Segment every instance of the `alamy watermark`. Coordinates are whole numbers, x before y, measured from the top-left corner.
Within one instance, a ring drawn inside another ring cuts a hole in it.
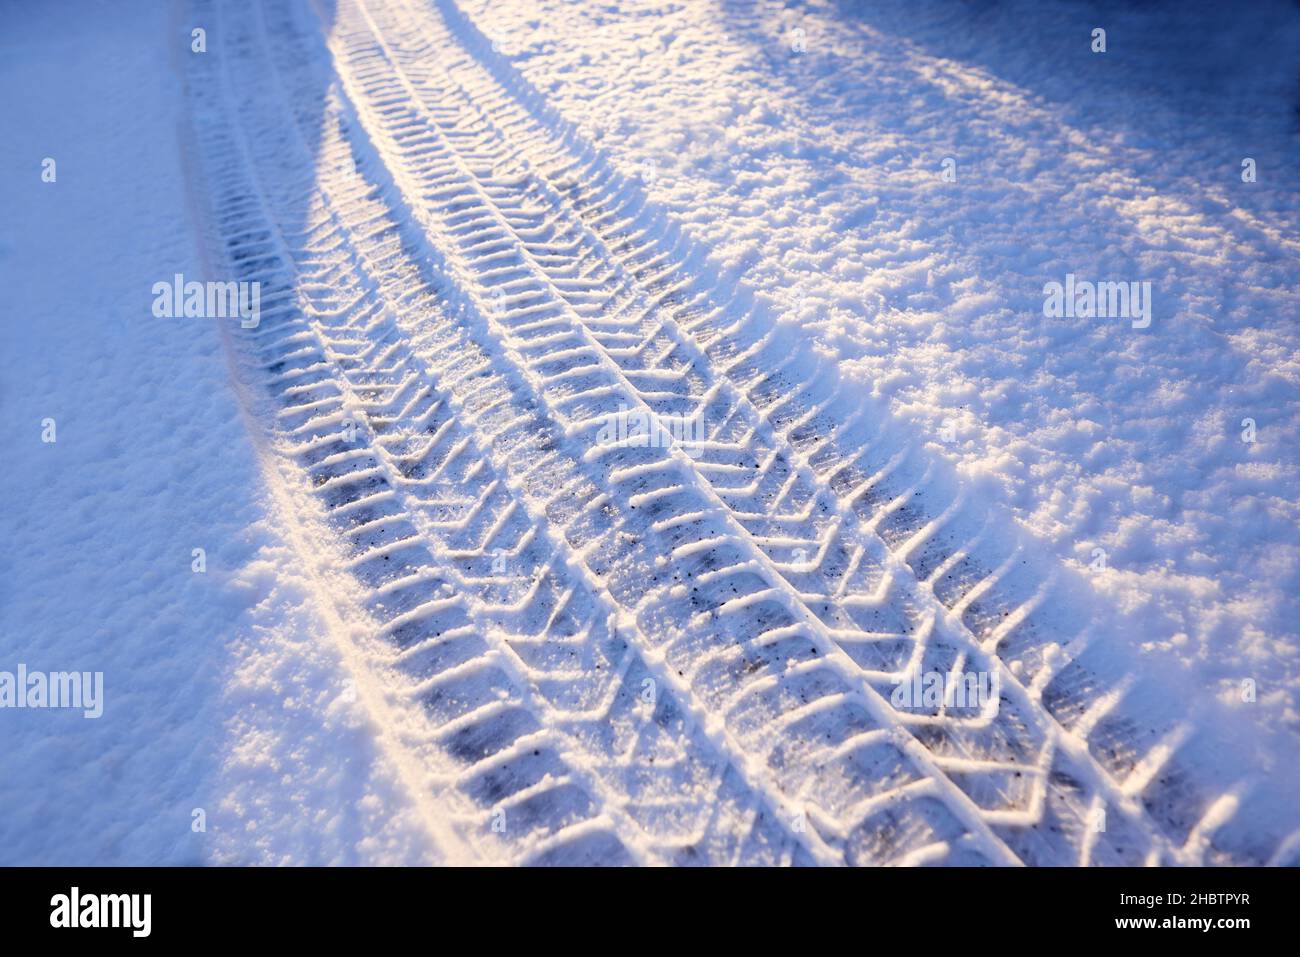
[[[625,447],[654,447],[661,448],[676,445],[693,458],[703,453],[700,445],[707,438],[702,412],[691,415],[656,415],[644,410],[633,410],[621,404],[618,412],[607,415],[597,434],[597,442],[602,445]]]
[[[941,706],[947,709],[980,710],[1000,695],[1000,680],[997,672],[965,672],[917,671],[909,677],[901,676],[893,679],[894,689],[889,700],[896,709],[933,711]]]
[[[152,312],[156,318],[239,318],[242,328],[255,328],[260,322],[261,283],[257,281],[239,281],[213,282],[185,281],[183,274],[174,274],[173,282],[160,281],[151,286],[154,297]]]
[[[104,711],[103,672],[51,672],[29,671],[25,664],[18,664],[16,672],[0,671],[0,709],[12,708],[27,709],[80,709],[86,719],[98,719]]]
[[[1129,319],[1133,329],[1144,329],[1150,326],[1152,317],[1152,285],[1150,281],[1116,282],[1112,281],[1098,282],[1077,279],[1072,272],[1065,276],[1065,283],[1050,281],[1044,285],[1043,315],[1048,318],[1118,318]]]

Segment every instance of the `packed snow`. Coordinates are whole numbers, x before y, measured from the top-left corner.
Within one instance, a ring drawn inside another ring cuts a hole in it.
[[[4,513],[0,594],[0,864],[465,864],[1294,863],[1300,850],[1300,247],[1296,166],[1300,17],[1291,3],[1148,5],[790,2],[573,3],[567,0],[202,0],[89,5],[75,16],[40,3],[1,11],[0,274],[7,296],[0,374],[15,495]],[[172,279],[260,283],[259,316],[188,316],[155,301]],[[6,674],[101,675],[103,716],[6,697]],[[926,702],[924,676],[978,677],[979,701]]]
[[[1137,616],[1132,641],[1175,656],[1231,699],[1241,674],[1266,675],[1262,719],[1300,734],[1300,419],[1297,398],[1300,346],[1296,166],[1300,17],[1285,3],[1253,5],[1249,15],[1212,3],[1191,7],[1060,4],[762,3],[683,4],[639,12],[555,1],[532,4],[466,4],[494,45],[561,113],[623,166],[782,321],[797,325],[925,442],[1011,505],[1022,522],[1080,567],[1091,571],[1097,546],[1107,553],[1096,587]],[[1043,286],[1067,277],[1154,284],[1152,327],[1136,330],[1124,319],[1045,318]],[[1091,52],[1092,28],[1107,28],[1107,52]],[[1242,182],[1242,159],[1255,160],[1256,182]]]

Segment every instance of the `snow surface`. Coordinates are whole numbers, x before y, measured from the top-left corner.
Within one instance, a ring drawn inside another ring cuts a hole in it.
[[[1088,583],[1085,604],[1156,692],[1151,707],[1197,710],[1240,748],[1190,750],[1203,771],[1225,768],[1224,793],[1187,838],[1190,856],[1236,804],[1227,768],[1271,776],[1257,858],[1287,859],[1275,842],[1297,823],[1285,802],[1300,751],[1300,249],[1295,155],[1300,16],[1280,1],[1241,15],[1228,9],[1052,3],[967,4],[462,2],[435,0],[356,20],[377,32],[436,13],[505,86],[531,90],[691,241],[690,269],[752,295],[760,314],[824,360],[980,501],[1007,508],[1029,540]],[[190,27],[202,13],[218,49],[223,20],[199,6],[130,2],[87,6],[74,17],[45,4],[0,11],[0,86],[7,123],[0,144],[0,279],[6,291],[0,382],[15,493],[0,522],[0,667],[104,672],[105,716],[34,710],[0,710],[0,864],[435,863],[509,859],[463,826],[459,798],[417,741],[423,727],[373,644],[342,554],[321,546],[327,531],[304,476],[266,425],[232,343],[239,330],[216,319],[155,319],[150,287],[173,276],[225,277],[209,246],[211,158],[195,148],[186,83]],[[712,862],[768,860],[762,808],[783,815],[782,767],[743,754],[764,729],[727,724],[652,641],[627,674],[654,676],[679,704],[651,744],[611,718],[609,736],[634,757],[661,756],[668,783],[612,806],[718,802],[694,853]],[[319,141],[353,149],[366,176],[391,185],[390,208],[410,212],[419,177],[357,70],[345,77],[351,51],[336,37],[332,54],[279,61],[286,100],[322,76]],[[1124,319],[1044,319],[1043,284],[1072,274],[1091,280],[1151,280],[1156,294],[1152,327],[1134,330]],[[441,279],[464,287],[453,312],[492,331],[486,290],[424,209],[409,217]],[[563,726],[563,761],[590,792],[638,785],[605,777],[600,736]],[[647,627],[572,554],[556,561],[624,633]],[[955,848],[999,861],[1000,839],[963,819],[973,835],[908,851],[909,863]],[[469,615],[500,662],[511,652],[478,604]],[[783,859],[835,859],[828,846],[797,837]],[[339,171],[318,158],[318,188],[340,206]],[[671,860],[650,840],[628,843],[633,860]],[[606,809],[595,820],[625,836],[635,825]],[[397,327],[436,326],[414,303]],[[1092,27],[1108,29],[1107,53],[1087,50]],[[1255,158],[1259,182],[1241,182],[1241,158]],[[57,182],[41,182],[42,158],[57,159]],[[317,25],[316,14],[293,4],[293,23]],[[218,3],[228,28],[248,10]],[[1258,701],[1241,701],[1242,679],[1258,682]],[[41,442],[43,419],[56,420],[57,442]],[[206,572],[191,571],[192,549],[206,549]],[[1256,442],[1241,441],[1243,418],[1256,421]],[[946,157],[956,160],[956,182],[940,179]],[[412,354],[438,352],[413,332]],[[462,590],[478,579],[448,571]]]
[[[254,447],[232,391],[228,363],[215,320],[153,318],[151,286],[178,273],[201,275],[177,137],[184,101],[169,46],[177,28],[162,4],[102,4],[71,17],[54,5],[7,6],[0,34],[0,88],[5,89],[6,136],[0,138],[0,281],[5,289],[2,401],[12,428],[7,471],[16,481],[13,507],[4,509],[0,580],[0,670],[103,671],[106,704],[97,721],[72,711],[0,711],[0,864],[346,863],[438,859],[419,828],[409,826],[396,773],[345,691],[351,678],[331,646],[277,521]],[[56,158],[57,182],[41,182],[41,159]],[[207,573],[191,572],[193,548],[206,549]],[[41,443],[42,419],[56,420],[56,442]],[[195,832],[195,808],[206,813],[206,831]]]
[[[1175,656],[1231,703],[1242,675],[1258,676],[1260,721],[1300,734],[1300,251],[1296,151],[1300,22],[1291,3],[1251,4],[1249,15],[1224,5],[1039,4],[789,3],[578,4],[544,0],[533,4],[465,4],[493,44],[582,134],[608,152],[730,272],[765,298],[773,313],[810,336],[923,440],[1013,507],[1020,521],[1088,571],[1098,546],[1108,553],[1096,587],[1136,616],[1130,642]],[[1043,318],[1043,284],[1071,274],[1091,280],[1150,280],[1155,286],[1155,321],[1142,331],[1120,320]],[[1089,36],[1097,25],[1108,30],[1108,52],[1092,54]],[[1258,182],[1240,181],[1243,157],[1257,160]],[[956,160],[957,182],[941,181],[943,159]],[[1245,417],[1256,421],[1257,442],[1241,441]]]

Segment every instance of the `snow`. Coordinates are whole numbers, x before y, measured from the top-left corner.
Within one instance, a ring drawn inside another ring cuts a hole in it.
[[[1132,614],[1129,642],[1172,655],[1230,703],[1242,676],[1254,676],[1262,689],[1253,714],[1262,726],[1300,734],[1300,402],[1300,347],[1294,80],[1300,27],[1287,3],[1258,4],[1247,17],[1211,3],[1179,11],[1057,4],[681,4],[648,16],[646,10],[555,2],[465,5],[481,29],[549,103],[681,222],[718,267],[754,290],[778,320],[796,326],[964,477],[990,477],[1021,523],[1079,568],[1090,572],[1095,547],[1107,552],[1097,588]],[[1156,317],[1147,331],[1120,320],[1043,318],[1043,286],[1069,274],[1097,281],[1152,281]],[[1091,53],[1091,29],[1108,29],[1108,51]],[[1242,158],[1256,160],[1258,182],[1241,182]],[[956,182],[941,180],[945,157],[956,161]],[[1247,418],[1255,420],[1255,442],[1241,441]]]
[[[4,510],[0,579],[0,670],[103,671],[106,713],[95,721],[72,711],[4,710],[0,758],[0,864],[348,863],[438,858],[409,820],[395,771],[356,710],[337,700],[351,678],[320,624],[316,600],[287,547],[234,391],[217,320],[153,318],[150,287],[178,272],[201,276],[177,138],[184,100],[167,49],[177,30],[160,4],[103,5],[72,18],[39,4],[4,31],[0,67],[10,131],[0,146],[0,280],[7,291],[2,376],[13,506]],[[41,159],[56,158],[56,182],[41,182]],[[194,548],[206,550],[206,573],[191,571]],[[55,443],[40,441],[45,418],[55,419]]]
[[[0,367],[13,491],[0,523],[0,669],[103,672],[105,711],[0,710],[0,864],[376,864],[543,860],[556,848],[610,860],[605,835],[634,861],[776,862],[885,859],[887,852],[843,825],[897,753],[927,785],[913,821],[945,821],[895,858],[1010,861],[1038,850],[1006,835],[1034,812],[1017,806],[990,821],[874,697],[853,686],[870,718],[888,729],[879,757],[798,777],[808,741],[864,735],[831,705],[795,723],[789,694],[748,714],[728,692],[740,666],[695,647],[694,592],[726,577],[718,570],[675,585],[680,556],[636,554],[641,526],[619,525],[619,551],[559,523],[564,498],[630,508],[692,496],[707,506],[700,523],[745,544],[748,571],[786,567],[737,531],[729,491],[708,459],[679,486],[624,494],[593,465],[569,486],[562,462],[594,462],[587,433],[501,313],[528,306],[531,290],[504,297],[457,236],[410,147],[333,18],[387,36],[382,62],[396,70],[415,58],[399,29],[446,21],[447,74],[462,77],[466,136],[506,115],[486,76],[530,106],[546,139],[599,160],[646,199],[637,222],[685,273],[730,291],[775,330],[762,355],[815,356],[787,372],[852,382],[865,412],[937,464],[935,484],[1006,517],[1006,537],[1055,569],[1072,604],[1040,613],[1048,625],[1084,608],[1115,673],[1136,673],[1137,701],[1099,685],[1076,727],[1052,741],[1088,798],[1110,803],[1115,835],[1161,803],[1166,749],[1216,781],[1182,845],[1153,838],[1151,854],[1200,862],[1218,832],[1231,859],[1293,856],[1300,714],[1300,271],[1294,82],[1300,23],[1281,1],[1242,14],[1207,3],[1179,11],[1057,4],[684,2],[675,4],[371,0],[325,5],[324,18],[292,0],[267,6],[318,39],[271,31],[275,76],[253,109],[236,77],[222,96],[289,251],[295,214],[331,209],[350,245],[334,282],[394,308],[376,311],[410,369],[435,378],[477,464],[462,477],[464,502],[499,492],[540,535],[517,547],[594,610],[578,637],[530,634],[536,611],[502,623],[545,576],[482,586],[491,554],[442,537],[443,500],[412,495],[413,527],[438,546],[439,574],[484,650],[480,662],[425,676],[417,654],[392,653],[360,559],[341,542],[314,491],[340,474],[304,468],[318,435],[290,436],[252,373],[238,320],[155,317],[152,287],[173,278],[226,279],[211,208],[222,160],[199,147],[189,29],[205,22],[217,64],[227,28],[262,29],[235,3],[95,5],[71,18],[43,5],[7,9],[0,32],[0,87],[8,119],[0,153],[0,283],[7,290]],[[597,808],[561,841],[496,842],[470,775],[447,757],[435,716],[478,666],[481,693],[549,721],[536,751],[561,768],[534,786],[565,784]],[[1044,314],[1044,284],[1078,280],[1151,283],[1152,322]],[[758,595],[808,629],[812,661],[784,660],[790,682],[858,681],[859,662],[803,607],[815,583]],[[491,431],[502,416],[454,378],[485,342],[484,376],[530,398],[517,408],[548,417],[559,440],[535,453]],[[1053,666],[1073,652],[1053,644],[1006,665],[1008,706],[1038,715]],[[1128,781],[1105,779],[1088,735],[1122,699],[1145,724],[1115,747],[1135,755]],[[278,193],[257,125],[278,114],[300,124],[280,168],[303,177]],[[375,182],[381,213],[405,216],[403,243],[383,248],[350,204]],[[959,632],[963,619],[922,589],[904,630]],[[531,258],[528,268],[561,290],[512,222],[503,179],[476,193]],[[588,674],[543,668],[549,637],[572,641]],[[909,565],[889,554],[854,586],[884,594]],[[556,486],[543,488],[509,456],[547,460],[557,447]],[[750,637],[741,598],[715,632],[740,649]],[[788,823],[806,790],[821,799],[812,833]],[[350,328],[317,323],[338,373]],[[663,696],[651,722],[634,710],[643,679]],[[1182,711],[1222,734],[1183,745]],[[407,450],[373,441],[389,482]],[[392,293],[416,275],[438,302]],[[408,100],[435,81],[413,69],[402,79]],[[478,156],[457,170],[480,179],[498,171]],[[333,293],[304,285],[304,297],[325,314]],[[606,353],[614,390],[633,384]],[[626,670],[595,719],[612,668]],[[1106,53],[1088,49],[1096,26],[1107,29]],[[43,158],[57,160],[57,180],[42,182]]]

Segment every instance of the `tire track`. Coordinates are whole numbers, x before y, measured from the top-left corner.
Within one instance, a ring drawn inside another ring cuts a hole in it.
[[[919,735],[929,748],[948,748],[950,761],[961,767],[963,786],[976,800],[1019,804],[1017,814],[998,807],[987,817],[1007,821],[1017,838],[1038,825],[1049,799],[1057,816],[1069,819],[1049,825],[1057,847],[1031,849],[1026,858],[1051,860],[1114,848],[1126,860],[1184,857],[1151,821],[1151,811],[1160,812],[1179,838],[1189,837],[1206,817],[1221,815],[1220,793],[1198,793],[1183,770],[1161,774],[1181,744],[1196,733],[1180,714],[1171,716],[1161,731],[1092,710],[1091,718],[1108,733],[1094,736],[1091,751],[1040,702],[1044,687],[1055,681],[1057,695],[1079,680],[1089,685],[1097,705],[1112,709],[1132,682],[1126,674],[1109,676],[1111,688],[1094,688],[1109,666],[1086,668],[1078,662],[1089,649],[1090,635],[1068,630],[1058,643],[1044,642],[1035,632],[1032,612],[1053,596],[1051,576],[1036,582],[1016,548],[988,549],[983,563],[934,533],[964,509],[958,495],[930,488],[930,473],[923,463],[914,463],[913,473],[874,500],[868,494],[901,460],[916,459],[906,444],[880,470],[852,472],[864,458],[829,442],[819,448],[811,422],[833,435],[835,418],[823,414],[831,404],[847,405],[843,394],[818,391],[815,372],[812,384],[781,379],[782,355],[773,350],[763,361],[751,361],[748,378],[739,382],[740,399],[712,419],[733,418],[748,395],[758,394],[743,414],[751,429],[771,426],[771,445],[762,450],[777,464],[799,462],[808,478],[812,460],[821,466],[822,489],[791,491],[792,479],[760,505],[770,508],[782,499],[808,502],[823,494],[822,505],[835,509],[850,527],[854,510],[861,513],[863,531],[876,542],[858,541],[854,561],[871,552],[871,544],[884,545],[882,564],[912,585],[910,598],[927,607],[944,627],[942,638],[960,647],[941,649],[933,666],[941,668],[959,655],[982,656],[981,666],[997,669],[1005,695],[1020,712],[999,721],[955,722],[947,715],[934,715]],[[691,283],[674,277],[681,246],[627,240],[629,221],[619,222],[617,204],[593,203],[599,213],[573,229],[561,225],[566,207],[580,208],[585,183],[615,182],[597,162],[574,173],[571,158],[562,158],[538,176],[539,163],[510,200],[498,204],[503,219],[538,266],[561,274],[553,284],[591,329],[597,321],[621,322],[617,268],[601,274],[582,262],[584,251],[593,248],[632,274],[644,298],[630,292],[625,300],[645,304],[647,296],[659,296],[651,308],[678,304]],[[404,59],[420,65],[414,78],[408,75],[405,102],[419,100],[433,121],[441,122],[447,143],[461,154],[466,168],[494,170],[547,143],[547,130],[519,107],[504,84],[494,84],[477,63],[456,54],[456,37],[410,3],[404,10],[376,32],[401,33],[412,44],[406,49],[386,38],[394,66],[401,70]],[[643,336],[639,351],[680,358],[687,342],[670,320],[658,324],[659,342],[644,331],[650,320],[622,324]],[[638,396],[655,413],[680,413],[682,394],[704,406],[716,387],[708,378],[659,402],[643,388]],[[1080,826],[1100,807],[1112,807],[1129,820],[1100,843]],[[553,213],[547,229],[530,236],[526,222],[511,221],[511,211],[525,208],[529,197]],[[722,379],[768,344],[769,336],[755,338],[747,350],[726,341],[715,353],[735,361],[723,367]],[[721,308],[700,309],[697,301],[679,310],[693,316],[697,328],[723,314]],[[988,653],[1018,649],[1017,670],[1035,669],[1023,684],[1002,660]],[[579,300],[593,285],[614,286],[602,309]],[[1175,782],[1160,798],[1138,803],[1133,797],[1154,781]],[[677,365],[679,383],[710,361],[688,353]],[[544,261],[556,243],[571,243],[570,261],[555,268]],[[511,182],[483,178],[483,193],[491,199],[510,195]],[[602,226],[623,240],[622,259],[613,256],[598,234]],[[915,565],[932,565],[942,558],[944,567],[926,582],[906,559],[915,552]],[[463,63],[471,82],[436,84],[439,72],[447,79]],[[786,436],[803,439],[816,450],[801,461]],[[820,547],[823,556],[838,529],[804,538]],[[582,274],[589,283],[566,296],[565,277]],[[1026,797],[1015,781],[1031,777],[1036,788]],[[916,507],[916,498],[927,504],[940,496],[941,508]],[[1037,741],[1023,741],[1027,729],[1036,732]],[[971,731],[982,724],[977,741]],[[1127,776],[1116,781],[1111,771]],[[747,444],[740,453],[756,451]],[[494,123],[493,108],[502,115]],[[444,1],[442,11],[455,8]]]
[[[543,862],[1064,863],[1195,862],[1241,796],[1200,780],[1178,756],[1203,734],[1178,713],[1138,722],[1121,707],[1143,687],[1061,602],[1059,577],[858,401],[832,373],[731,291],[689,272],[700,258],[596,152],[580,144],[499,59],[453,4],[342,2],[328,26],[331,61],[281,4],[228,17],[226,72],[264,199],[249,201],[237,158],[217,163],[227,254],[245,279],[293,264],[268,326],[247,338],[280,408],[273,426],[350,550],[348,565],[406,700],[426,712],[439,763],[457,768],[441,792],[468,833],[482,833],[503,789],[525,810],[526,833],[483,847],[510,860]],[[963,675],[992,674],[996,692],[977,706],[896,707],[890,689],[923,674]],[[704,438],[640,444],[608,441],[611,422],[704,422]],[[644,681],[660,691],[650,721],[635,708]],[[576,661],[556,662],[556,637]],[[534,573],[501,580],[511,563]],[[339,440],[348,422],[362,441]]]
[[[712,855],[759,856],[746,842],[764,845],[778,862],[790,851],[723,763],[685,722],[670,695],[661,695],[649,713],[639,714],[625,683],[646,671],[593,606],[591,596],[535,544],[536,528],[515,520],[505,484],[476,451],[446,395],[424,384],[434,379],[407,350],[354,237],[369,225],[368,239],[382,249],[390,231],[361,199],[372,190],[359,182],[332,185],[350,206],[342,218],[331,208],[332,187],[310,188],[285,170],[312,170],[311,155],[294,157],[293,125],[264,107],[276,81],[261,57],[254,9],[225,18],[226,78],[241,91],[224,112],[243,118],[245,157],[225,159],[239,134],[206,115],[200,126],[213,176],[226,252],[242,278],[259,279],[271,288],[265,326],[250,335],[252,356],[279,406],[276,425],[284,452],[297,460],[349,551],[341,558],[361,587],[375,634],[397,651],[384,662],[400,683],[400,695],[429,714],[432,736],[451,760],[441,797],[471,834],[482,834],[491,822],[459,808],[466,804],[505,813],[506,861],[551,863],[608,863],[671,859],[702,843]],[[726,815],[694,809],[677,792],[684,780],[715,792]],[[532,549],[536,574],[512,578],[481,573],[500,554],[520,563]],[[666,785],[624,756],[640,748],[665,761]],[[340,438],[350,414],[360,441]],[[241,174],[251,165],[263,178],[256,187]],[[220,85],[211,77],[195,89]]]

